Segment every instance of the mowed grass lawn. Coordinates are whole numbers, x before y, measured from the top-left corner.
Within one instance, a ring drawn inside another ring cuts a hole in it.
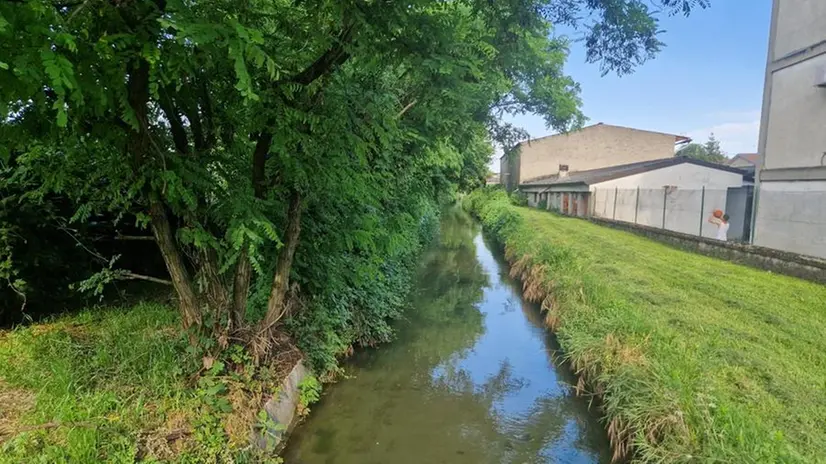
[[[476,208],[486,225],[497,231],[512,260],[522,257],[533,267],[551,293],[560,342],[575,367],[595,376],[605,389],[606,418],[631,435],[637,459],[667,462],[826,462],[826,286],[771,273],[675,249],[636,235],[543,211],[506,205],[499,193]]]

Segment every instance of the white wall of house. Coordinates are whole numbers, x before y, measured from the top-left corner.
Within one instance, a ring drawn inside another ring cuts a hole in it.
[[[591,186],[593,214],[601,217],[667,229],[688,234],[699,235],[702,221],[702,235],[711,238],[716,236],[716,226],[706,221],[715,209],[725,210],[728,188],[743,186],[743,175],[717,169],[685,163],[600,183]],[[668,185],[676,188],[664,189]]]
[[[758,245],[817,257],[826,258],[826,181],[814,181],[810,182],[765,182],[761,184],[758,213],[755,224],[754,243]]]
[[[743,178],[741,174],[688,163],[683,163],[628,176],[600,183],[592,186],[600,189],[611,188],[627,189],[646,188],[661,188],[667,185],[677,186],[682,189],[700,189],[704,186],[708,189],[724,189],[734,186],[742,186]]]
[[[814,86],[816,73],[821,69],[826,69],[826,53],[790,67],[784,68],[774,73],[772,87],[772,101],[768,111],[769,124],[766,130],[766,154],[763,169],[771,169],[820,166],[823,154],[826,149],[826,131],[823,124],[826,119],[826,89]]]
[[[821,41],[826,30],[826,3],[822,0],[778,0],[777,8],[776,33],[771,47],[775,58],[780,58],[808,47]]]
[[[823,80],[826,72],[826,0],[774,0],[769,49],[766,69],[759,149],[761,159],[755,197],[755,218],[753,230],[753,243],[761,246],[826,258],[826,154],[826,130],[822,127],[826,116],[826,88],[815,85],[818,80]]]

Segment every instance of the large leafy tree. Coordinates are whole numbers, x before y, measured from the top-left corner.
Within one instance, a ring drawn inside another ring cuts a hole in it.
[[[425,208],[459,188],[466,189],[483,182],[491,139],[504,144],[520,136],[520,130],[497,120],[502,111],[542,113],[548,125],[563,131],[583,123],[576,83],[563,73],[568,41],[549,38],[553,22],[584,29],[590,59],[608,71],[627,72],[659,51],[657,20],[645,4],[637,0],[456,0],[452,1],[320,0],[185,1],[181,0],[79,1],[21,0],[0,2],[0,138],[0,163],[13,172],[8,180],[27,186],[26,201],[44,201],[50,195],[62,195],[76,205],[72,220],[81,223],[102,212],[150,229],[161,253],[179,301],[184,327],[204,327],[204,320],[223,321],[236,333],[253,321],[255,336],[264,341],[289,310],[295,282],[320,295],[319,278],[338,278],[318,256],[349,257],[360,264],[338,289],[390,272],[379,262],[387,256],[403,256],[414,247],[417,219]],[[706,1],[662,0],[667,12],[685,11]],[[100,278],[135,277],[112,260]],[[265,308],[257,319],[246,313],[247,307]]]

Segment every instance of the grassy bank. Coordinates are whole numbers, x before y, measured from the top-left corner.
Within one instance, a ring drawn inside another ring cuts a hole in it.
[[[282,374],[274,367],[252,371],[243,352],[231,348],[207,369],[203,369],[202,353],[194,353],[185,334],[181,334],[177,310],[161,304],[141,303],[131,308],[96,308],[24,328],[0,333],[0,463],[19,463],[175,462],[184,463],[227,462],[267,462],[250,448],[249,434],[264,395],[271,393]]]
[[[526,297],[542,304],[548,325],[555,330],[572,365],[583,380],[577,389],[601,396],[606,422],[617,456],[628,454],[647,462],[824,462],[826,438],[826,287],[681,251],[635,235],[543,211],[512,206],[503,191],[483,189],[466,198],[465,205],[481,218],[485,227],[503,243],[514,274],[522,279]]]

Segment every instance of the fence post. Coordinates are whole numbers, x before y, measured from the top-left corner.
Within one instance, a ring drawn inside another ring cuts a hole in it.
[[[618,191],[618,187],[615,187],[615,194],[614,198],[613,207],[612,219],[615,220],[616,220],[616,210]]]
[[[596,213],[597,201],[597,192],[598,190],[595,186],[594,189],[591,193],[592,201],[592,216],[597,217],[595,216],[599,216]]]
[[[702,187],[701,200],[700,217],[699,236],[701,237],[703,236],[704,214],[704,208],[705,190],[705,186]]]
[[[635,211],[634,219],[634,223],[637,224],[639,201],[640,187],[638,186],[636,190],[637,190],[636,194]]]
[[[666,206],[668,190],[668,186],[664,187],[663,206],[662,224],[662,228],[665,229],[666,213]]]
[[[588,210],[588,217],[592,217],[595,216],[594,212],[596,205],[596,187],[593,192],[589,192],[588,197],[589,195],[588,201],[589,205]]]

